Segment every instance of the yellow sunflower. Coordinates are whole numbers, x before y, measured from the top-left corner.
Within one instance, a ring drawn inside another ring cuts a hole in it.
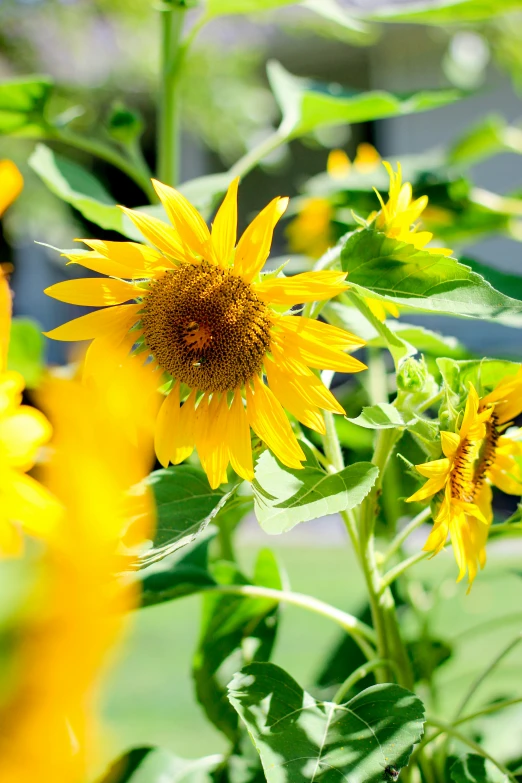
[[[7,362],[11,317],[11,294],[5,276],[0,266],[0,555],[11,556],[20,554],[22,547],[22,529],[33,535],[47,536],[55,525],[60,512],[58,503],[44,487],[26,473],[34,466],[40,448],[51,438],[51,428],[46,418],[40,412],[29,406],[21,404],[25,379],[17,372],[7,370]],[[9,161],[0,161],[0,212],[4,210],[20,192],[22,181],[17,168]]]
[[[444,546],[449,533],[459,570],[458,582],[468,571],[469,587],[473,584],[479,566],[483,568],[486,561],[486,542],[493,517],[491,484],[510,494],[522,495],[522,466],[515,458],[522,455],[522,442],[501,434],[512,419],[522,411],[522,367],[516,375],[503,379],[492,392],[481,399],[471,383],[461,425],[457,432],[441,432],[441,445],[444,458],[416,466],[419,473],[428,479],[422,488],[408,498],[409,502],[426,500],[444,490],[444,496],[434,520],[433,529],[423,549],[436,555]]]
[[[92,250],[68,256],[70,260],[109,277],[67,281],[48,288],[45,293],[68,303],[103,307],[49,332],[47,336],[61,340],[93,340],[86,359],[93,368],[110,344],[125,344],[141,353],[152,373],[158,369],[171,384],[156,420],[155,441],[157,457],[164,466],[185,460],[196,447],[212,488],[227,480],[226,471],[229,462],[242,479],[253,480],[250,426],[285,465],[300,469],[305,458],[282,406],[307,426],[324,433],[321,410],[343,413],[342,408],[311,368],[355,373],[365,366],[344,351],[362,346],[363,340],[341,329],[284,311],[297,304],[329,298],[345,290],[345,274],[337,271],[306,272],[290,278],[259,276],[269,254],[274,228],[287,206],[288,198],[276,198],[256,216],[236,244],[238,179],[231,184],[210,231],[201,216],[178,191],[159,182],[153,184],[173,226],[136,210],[122,209],[154,248],[136,243],[83,240]]]

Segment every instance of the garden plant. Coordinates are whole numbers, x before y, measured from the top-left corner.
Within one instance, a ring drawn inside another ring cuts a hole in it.
[[[370,11],[327,0],[165,0],[147,12],[159,19],[156,168],[151,172],[139,142],[146,126],[136,111],[119,101],[91,135],[76,127],[80,115],[46,75],[0,82],[0,134],[22,140],[33,174],[86,221],[84,238],[47,250],[68,273],[44,290],[51,299],[90,309],[44,333],[47,340],[76,343],[66,368],[43,367],[30,322],[12,316],[11,265],[0,270],[0,662],[0,780],[15,783],[281,783],[410,781],[414,783],[515,783],[522,780],[522,679],[520,675],[520,554],[522,475],[522,365],[511,357],[478,355],[458,340],[420,324],[422,315],[451,317],[457,331],[464,319],[522,328],[522,278],[462,255],[462,248],[494,235],[522,239],[521,193],[505,196],[478,188],[471,182],[470,165],[509,151],[520,166],[522,130],[498,118],[482,121],[444,147],[420,155],[382,156],[367,140],[349,157],[341,148],[321,149],[324,171],[304,181],[290,163],[285,176],[302,187],[297,197],[260,198],[242,226],[242,183],[273,154],[330,129],[454,107],[469,98],[472,89],[453,87],[398,94],[381,90],[358,92],[293,74],[276,61],[268,62],[268,84],[279,111],[279,123],[221,172],[180,182],[185,93],[205,89],[190,72],[192,49],[220,17],[256,19],[272,11],[306,11],[309,26],[325,26],[340,39],[370,46],[384,26],[405,22],[412,36],[420,24],[490,37],[492,50],[516,81],[517,54],[508,41],[522,14],[520,0],[443,0]],[[194,697],[223,739],[224,753],[216,754],[201,746],[197,760],[143,744],[98,768],[106,740],[96,696],[106,664],[136,612],[199,594],[203,609],[192,671]],[[238,556],[237,532],[247,517],[273,537],[315,520],[317,535],[329,514],[342,520],[347,569],[355,564],[364,587],[364,601],[350,612],[290,585],[279,556],[263,545],[249,574]],[[276,638],[288,605],[325,619],[339,633],[314,683],[300,683],[294,672],[273,662]],[[489,618],[480,625],[461,683],[445,684],[441,672],[459,653],[458,633],[446,639],[440,626],[451,602],[469,603],[489,571],[510,588],[509,607],[497,589]],[[4,155],[0,165],[0,213],[9,210],[25,186],[18,166]],[[110,192],[111,172],[127,179],[131,203],[118,204]],[[508,688],[494,679],[507,660],[518,662]],[[100,159],[108,167],[107,188],[90,168]],[[499,641],[483,650],[480,633]],[[515,742],[500,742],[507,724]]]

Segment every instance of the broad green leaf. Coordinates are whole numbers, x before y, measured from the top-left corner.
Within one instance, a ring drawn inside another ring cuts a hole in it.
[[[185,464],[154,471],[144,482],[152,488],[157,510],[157,522],[152,546],[140,560],[143,568],[173,553],[182,547],[194,541],[206,528],[234,492],[224,493],[221,489],[211,490],[205,473],[201,469]]]
[[[8,359],[8,369],[18,371],[24,378],[27,388],[36,388],[40,381],[44,368],[44,338],[39,324],[34,320],[27,318],[16,317],[12,320],[10,336]]]
[[[245,724],[260,756],[268,783],[309,783],[313,781],[335,781],[342,779],[356,783],[382,783],[387,768],[394,767],[397,772],[407,764],[413,749],[423,735],[424,709],[420,699],[402,687],[392,684],[376,685],[365,690],[345,704],[318,702],[298,685],[287,672],[273,664],[253,663],[234,676],[229,686],[229,699]]]
[[[48,128],[48,124],[45,119],[45,111],[54,85],[50,78],[41,76],[36,76],[0,83],[0,135],[14,135],[32,137],[45,135]]]
[[[362,413],[356,418],[348,419],[354,424],[370,429],[386,429],[402,427],[406,426],[402,417],[396,407],[387,403],[380,403],[375,405],[363,408]]]
[[[241,596],[213,593],[204,596],[203,614],[200,641],[193,661],[193,675],[198,700],[202,705],[210,721],[235,744],[239,739],[239,727],[237,715],[228,701],[226,687],[232,675],[246,664],[254,660],[268,660],[272,650],[277,629],[278,605],[271,600],[249,598]],[[269,550],[263,550],[258,556],[253,583],[281,590],[281,580],[274,556]],[[248,580],[242,575],[234,564],[222,561],[215,565],[214,574],[219,584],[248,584]]]
[[[395,4],[382,7],[365,17],[377,21],[389,22],[431,24],[435,25],[483,21],[499,15],[503,15],[510,11],[520,11],[522,7],[522,0],[469,0],[422,0],[409,5],[405,9]]]
[[[96,783],[175,783],[212,783],[212,773],[223,761],[223,756],[217,754],[197,759],[181,759],[168,750],[155,747],[145,746],[132,749],[116,760],[110,767],[105,775]]]
[[[125,221],[123,212],[117,207],[116,203],[97,179],[81,166],[59,155],[43,144],[38,144],[29,160],[29,164],[54,194],[78,210],[86,219],[107,230],[113,230],[130,237],[136,239],[136,230],[129,230],[130,221]]]
[[[369,492],[376,481],[378,470],[373,464],[363,462],[352,465],[335,474],[328,474],[318,467],[308,447],[301,442],[301,446],[307,455],[307,460],[303,469],[295,470],[283,466],[270,451],[266,450],[261,455],[256,465],[253,485],[255,514],[261,526],[268,534],[279,534],[289,530],[299,523],[350,509],[359,505]]]
[[[438,358],[437,364],[446,385],[459,394],[467,394],[470,382],[474,385],[479,394],[491,390],[505,377],[514,375],[518,372],[521,365],[517,363],[493,359],[467,360],[460,361],[447,358]]]
[[[401,321],[389,322],[390,329],[403,339],[407,343],[416,347],[419,352],[435,357],[444,356],[457,359],[464,359],[470,357],[469,351],[454,337],[449,335],[444,335],[429,329],[420,326],[407,324]],[[368,345],[384,345],[384,341],[380,338],[376,338],[378,339],[369,341]]]
[[[213,535],[196,543],[189,551],[180,558],[174,554],[138,572],[137,577],[141,585],[141,595],[140,606],[145,607],[193,594],[216,584],[215,580],[208,570],[208,548],[213,538]]]
[[[310,29],[316,34],[330,36],[353,44],[364,45],[372,43],[376,40],[378,33],[374,26],[370,26],[347,11],[334,0],[301,0],[300,5],[314,13],[316,17],[311,19]],[[300,26],[306,29],[307,25],[300,19]],[[321,25],[320,21],[317,16],[324,20],[326,24]]]
[[[492,762],[477,754],[467,754],[453,763],[450,770],[451,780],[455,783],[508,783],[508,777],[501,772]]]
[[[493,115],[487,118],[469,130],[461,137],[454,144],[449,151],[448,156],[450,163],[461,165],[471,165],[503,152],[515,152],[522,153],[522,129],[508,126],[505,120],[501,117]]]
[[[384,91],[374,91],[358,93],[344,89],[338,84],[326,84],[295,76],[286,71],[280,63],[272,60],[268,65],[267,71],[270,84],[283,116],[280,133],[284,138],[294,138],[324,126],[351,123],[365,122],[388,117],[404,115],[433,109],[457,101],[461,96],[458,90],[428,91],[420,92],[403,98]]]
[[[461,260],[475,272],[485,278],[496,289],[502,293],[513,298],[522,300],[522,276],[515,274],[511,274],[498,269],[487,266],[471,258],[466,257]]]
[[[348,272],[351,286],[363,297],[373,294],[380,298],[420,310],[499,321],[514,325],[522,319],[522,302],[497,291],[481,276],[453,258],[415,249],[413,245],[389,238],[383,233],[370,229],[365,229],[350,235],[341,252],[342,269]]]
[[[251,14],[297,4],[299,0],[206,0],[206,15],[210,18],[224,15]]]

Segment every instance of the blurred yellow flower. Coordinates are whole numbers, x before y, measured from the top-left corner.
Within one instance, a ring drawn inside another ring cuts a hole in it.
[[[46,537],[52,532],[60,512],[59,504],[43,486],[26,474],[35,464],[39,450],[51,438],[51,428],[46,418],[38,411],[21,403],[25,380],[19,373],[7,370],[7,361],[11,316],[11,293],[5,276],[0,266],[0,556],[18,556],[22,550],[22,529],[35,536]],[[1,161],[0,166],[0,208],[5,208],[18,194],[21,187],[21,176],[15,166],[9,161]]]
[[[332,230],[332,223],[335,213],[333,206],[329,199],[321,197],[313,197],[305,199],[297,217],[289,223],[286,229],[286,233],[291,251],[295,253],[302,253],[315,259],[319,258],[333,245],[335,240]],[[344,180],[353,169],[358,173],[370,172],[378,166],[381,159],[377,151],[371,144],[363,143],[358,145],[353,165],[345,152],[340,149],[334,149],[329,153],[326,170],[331,179]]]
[[[47,289],[46,294],[66,302],[103,308],[55,329],[47,335],[58,340],[93,340],[86,360],[94,367],[93,355],[103,355],[109,344],[119,344],[131,352],[136,343],[150,373],[160,372],[173,380],[156,420],[155,442],[158,459],[165,466],[185,460],[196,447],[212,488],[227,480],[228,462],[242,478],[253,480],[250,426],[285,465],[300,469],[305,458],[282,406],[307,426],[324,433],[321,409],[340,413],[344,411],[310,367],[356,373],[365,366],[344,352],[362,345],[364,341],[340,328],[283,312],[296,304],[330,298],[345,290],[345,273],[336,271],[307,272],[290,278],[259,276],[270,251],[274,228],[287,207],[287,198],[275,198],[248,226],[236,246],[238,179],[232,182],[210,230],[194,207],[177,191],[156,181],[154,185],[174,228],[155,218],[124,208],[125,213],[155,248],[133,243],[83,240],[93,250],[68,256],[74,262],[111,277],[62,282]]]
[[[13,162],[9,160],[0,160],[0,217],[11,204],[21,193],[23,186],[23,177],[19,170]]]
[[[441,432],[442,459],[418,465],[416,470],[428,479],[422,488],[408,498],[409,502],[426,500],[444,490],[444,496],[434,520],[433,529],[425,545],[424,550],[437,554],[444,546],[449,534],[459,569],[458,582],[468,571],[469,589],[475,579],[479,564],[482,569],[486,561],[486,542],[493,517],[491,484],[510,494],[522,495],[522,466],[514,457],[522,456],[522,442],[501,434],[511,420],[522,412],[522,367],[516,375],[504,378],[491,393],[481,399],[471,383],[461,425],[457,432]]]
[[[381,210],[369,216],[368,220],[374,222],[375,228],[384,232],[387,236],[412,245],[416,248],[433,254],[446,256],[452,253],[451,249],[436,247],[426,247],[433,237],[432,233],[425,231],[418,231],[416,223],[428,204],[428,196],[422,196],[416,200],[412,200],[412,187],[410,183],[402,183],[402,171],[400,163],[397,164],[397,172],[394,172],[390,164],[385,161],[383,163],[390,177],[389,197],[387,202],[385,203],[378,191],[375,191],[381,204]]]
[[[34,607],[17,628],[17,668],[9,692],[0,706],[0,780],[21,783],[52,780],[61,783],[84,783],[100,742],[94,718],[96,693],[102,667],[122,628],[122,617],[137,601],[136,589],[115,579],[122,566],[121,539],[131,521],[140,519],[139,531],[132,531],[139,541],[150,535],[154,521],[154,508],[150,492],[141,483],[139,491],[134,485],[145,477],[148,467],[139,446],[131,440],[121,418],[113,416],[105,389],[119,387],[120,398],[128,400],[133,412],[142,412],[143,384],[150,385],[149,376],[135,359],[120,372],[101,376],[102,385],[96,387],[72,381],[52,379],[43,388],[42,401],[54,425],[53,455],[45,479],[65,510],[39,564],[37,583],[32,600]],[[120,357],[114,357],[114,364],[119,365]]]

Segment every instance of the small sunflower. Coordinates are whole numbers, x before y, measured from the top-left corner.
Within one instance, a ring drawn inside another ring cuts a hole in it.
[[[109,277],[67,281],[48,288],[46,294],[70,303],[102,308],[48,332],[49,337],[61,340],[93,340],[87,356],[87,365],[95,368],[94,356],[103,356],[109,345],[128,343],[129,351],[139,351],[152,371],[158,369],[171,383],[156,420],[155,441],[157,457],[164,466],[185,460],[196,448],[212,488],[227,480],[226,471],[228,464],[244,479],[253,480],[250,427],[287,467],[300,468],[305,458],[284,411],[283,406],[303,424],[324,433],[321,410],[343,413],[342,408],[311,368],[355,373],[365,366],[344,351],[362,346],[363,340],[341,329],[284,311],[297,304],[329,298],[346,290],[345,274],[337,271],[308,272],[289,278],[259,276],[269,254],[274,228],[287,207],[287,198],[276,198],[256,216],[236,244],[238,179],[232,182],[210,230],[195,208],[176,190],[154,180],[154,186],[173,226],[138,211],[122,208],[152,247],[135,243],[83,240],[92,250],[68,256],[70,260]]]
[[[486,562],[486,542],[493,517],[491,484],[509,494],[522,495],[522,466],[515,458],[522,455],[522,442],[502,434],[512,419],[522,411],[522,367],[516,375],[503,379],[491,393],[481,399],[471,383],[461,425],[457,432],[441,432],[441,445],[444,458],[416,466],[419,473],[428,479],[422,488],[408,498],[409,502],[428,500],[443,490],[444,496],[434,520],[433,529],[423,549],[437,555],[444,546],[449,534],[459,569],[458,582],[468,573],[469,587],[474,582],[479,564],[482,569]]]

